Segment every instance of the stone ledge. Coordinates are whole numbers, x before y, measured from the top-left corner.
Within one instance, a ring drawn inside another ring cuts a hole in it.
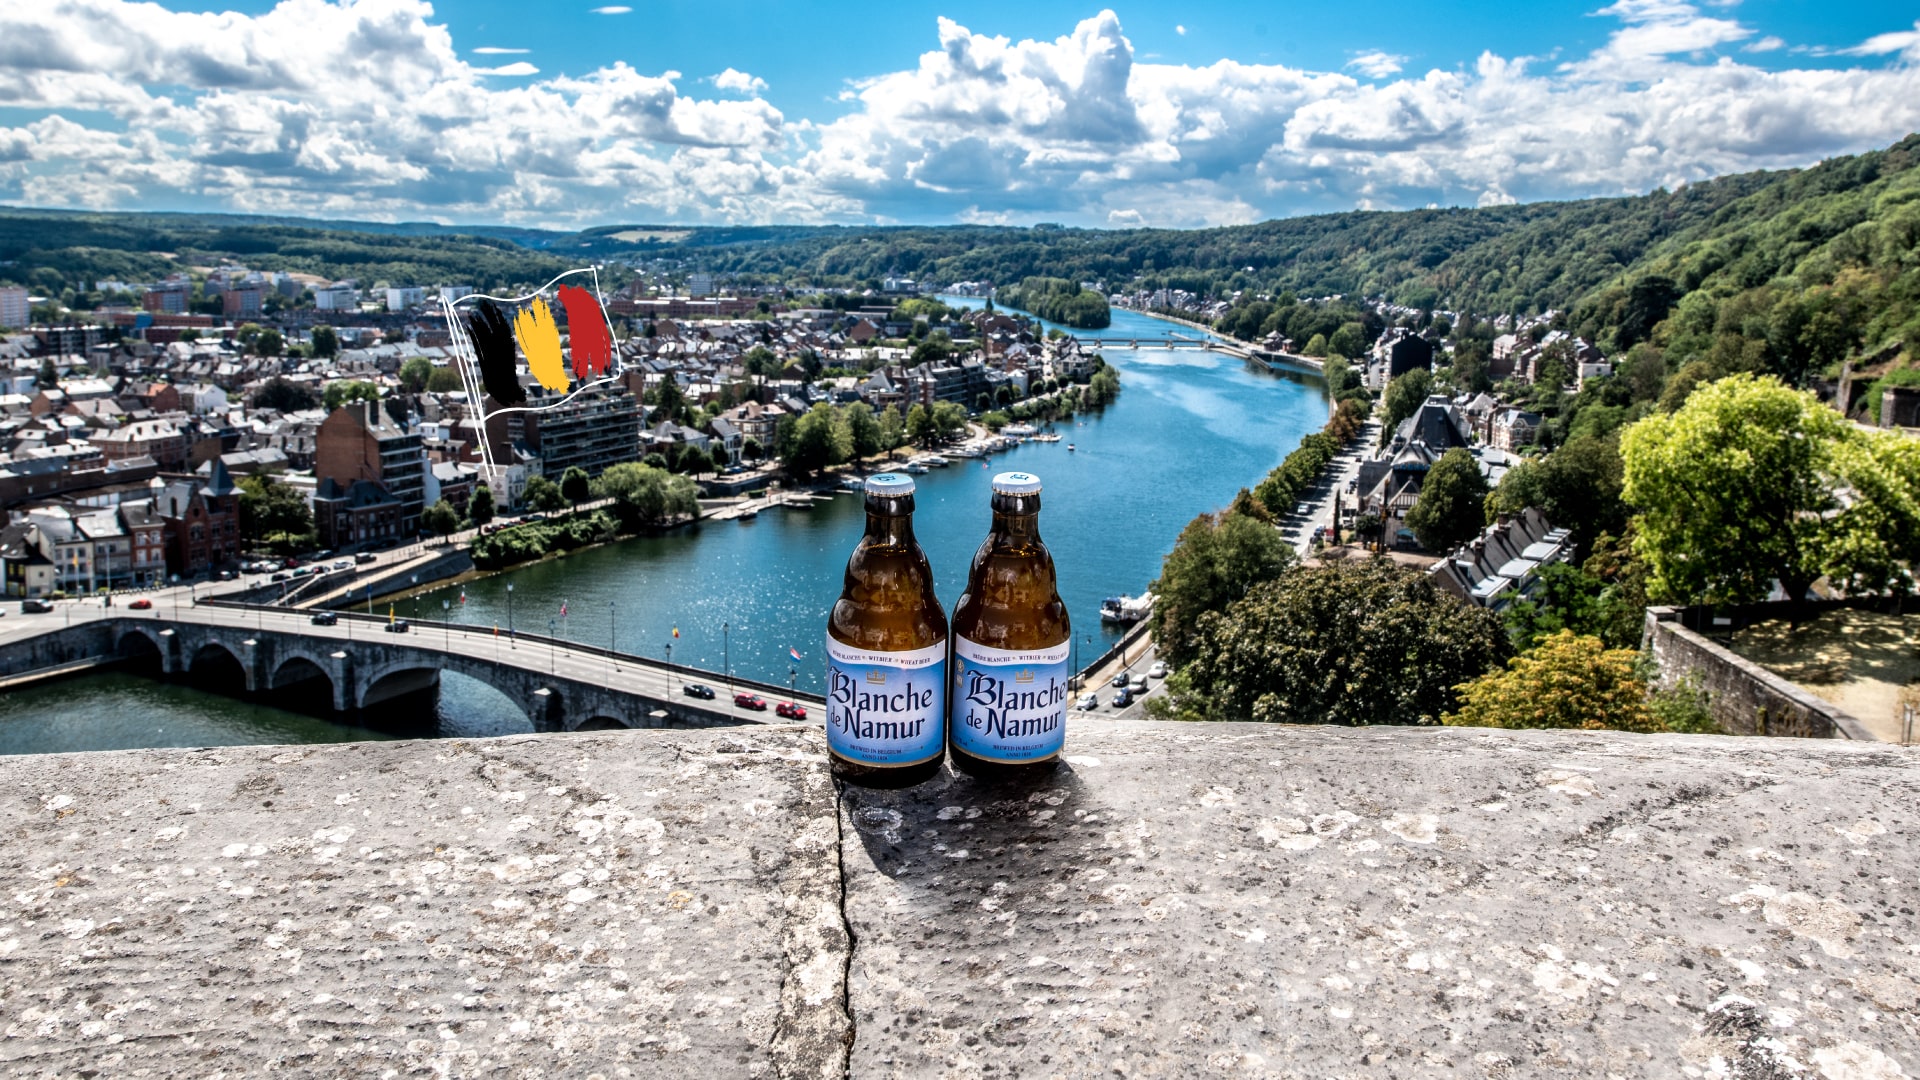
[[[1892,1078],[1920,1069],[1920,857],[1904,838],[1920,787],[1920,753],[1876,744],[1592,733],[1117,723],[1072,734],[1069,767],[1034,789],[997,788],[952,775],[903,793],[842,789],[837,806],[813,729],[526,736],[488,741],[139,752],[0,759],[9,843],[0,855],[0,1070],[12,1075],[250,1072],[676,1075],[1148,1074],[1562,1076],[1785,1075]]]

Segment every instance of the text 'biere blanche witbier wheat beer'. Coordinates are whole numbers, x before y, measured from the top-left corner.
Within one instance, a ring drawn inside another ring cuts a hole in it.
[[[935,592],[929,563],[913,534],[914,480],[908,475],[887,473],[870,476],[865,483],[866,531],[847,562],[842,595],[830,614],[826,638],[828,680],[825,724],[834,775],[868,786],[904,786],[926,780],[938,771],[946,739],[945,677],[948,624]]]
[[[993,477],[991,531],[973,559],[966,588],[954,610],[952,686],[949,705],[949,749],[956,767],[973,774],[1014,777],[1053,770],[1063,746],[1070,687],[1071,630],[1067,610],[1058,593],[1054,562],[1038,531],[1041,483],[1032,473],[1007,472]]]

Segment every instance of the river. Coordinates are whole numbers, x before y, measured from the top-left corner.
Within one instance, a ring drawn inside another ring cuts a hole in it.
[[[1183,526],[1199,513],[1221,508],[1280,461],[1302,436],[1325,423],[1327,403],[1318,378],[1268,373],[1227,355],[1205,350],[1103,349],[1123,379],[1120,399],[1100,413],[1078,416],[1057,426],[1060,443],[1029,443],[983,462],[962,459],[918,478],[916,532],[934,567],[938,595],[951,608],[988,522],[989,479],[996,472],[1020,468],[1043,479],[1042,533],[1054,554],[1081,664],[1103,652],[1118,635],[1098,619],[1103,597],[1144,590]],[[399,601],[399,613],[438,619],[444,610],[463,623],[540,632],[658,658],[682,663],[819,692],[824,678],[820,642],[827,610],[838,596],[845,560],[863,525],[860,497],[847,493],[808,509],[775,509],[749,521],[708,523],[575,553]],[[366,736],[366,732],[174,685],[161,698],[128,676],[91,675],[10,693],[0,707],[0,753],[155,745],[320,741]],[[518,707],[475,680],[446,674],[433,715],[398,734],[485,735],[530,730]],[[1197,331],[1118,308],[1102,337],[1159,338]],[[85,722],[66,717],[84,699]],[[981,301],[945,296],[951,304],[977,306]],[[397,730],[392,718],[379,718],[382,731]]]

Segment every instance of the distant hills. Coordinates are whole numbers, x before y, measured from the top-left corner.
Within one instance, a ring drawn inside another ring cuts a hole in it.
[[[1743,296],[1734,319],[1772,318],[1780,296],[1825,290],[1821,312],[1782,315],[1781,334],[1807,339],[1815,363],[1849,335],[1854,348],[1875,355],[1920,337],[1920,134],[1884,150],[1830,160],[1806,169],[1742,174],[1638,196],[1477,208],[1327,214],[1200,230],[961,226],[740,226],[612,225],[574,232],[507,227],[334,221],[218,214],[102,213],[0,208],[0,275],[45,290],[80,289],[95,279],[144,280],[176,268],[232,260],[260,268],[401,283],[468,282],[485,289],[529,282],[581,261],[667,258],[684,268],[816,286],[858,284],[896,273],[936,283],[1045,277],[1105,282],[1110,289],[1173,287],[1220,295],[1233,291],[1382,295],[1403,303],[1491,313],[1563,309],[1576,327],[1623,345],[1652,332],[1644,304],[1627,312],[1637,282],[1677,309],[1696,293],[1692,317],[1719,319],[1723,305]]]

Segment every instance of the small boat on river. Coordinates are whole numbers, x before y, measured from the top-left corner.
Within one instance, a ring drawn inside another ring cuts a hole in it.
[[[1110,597],[1103,601],[1101,607],[1101,617],[1104,622],[1123,623],[1137,622],[1150,612],[1154,599],[1150,592],[1139,597],[1124,596]]]

